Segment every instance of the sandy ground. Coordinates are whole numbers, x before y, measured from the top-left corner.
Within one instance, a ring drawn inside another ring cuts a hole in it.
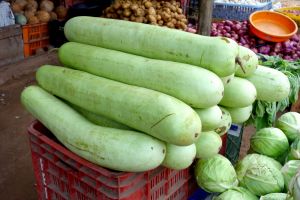
[[[0,169],[0,199],[5,200],[32,200],[37,199],[35,188],[34,174],[32,169],[30,149],[26,129],[29,124],[33,119],[28,112],[25,111],[20,102],[20,94],[24,87],[35,83],[34,72],[36,68],[42,64],[49,63],[57,63],[56,55],[43,55],[18,63],[0,68],[0,158],[1,162]]]

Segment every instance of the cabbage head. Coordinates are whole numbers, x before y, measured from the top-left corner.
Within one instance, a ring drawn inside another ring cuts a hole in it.
[[[298,171],[298,172],[292,179],[289,185],[289,193],[293,196],[294,200],[300,200],[300,171]]]
[[[254,194],[258,196],[265,195],[271,193],[276,193],[281,192],[284,188],[284,179],[281,173],[279,167],[282,165],[275,160],[266,156],[257,154],[250,154],[237,163],[236,170],[238,179],[240,183],[240,186],[244,187]]]
[[[286,159],[291,160],[300,160],[300,137],[299,137],[295,139],[293,143],[292,143],[290,147],[290,151],[288,155],[288,158]]]
[[[289,145],[289,144],[288,140],[286,136],[280,129],[271,127],[269,128],[265,128],[261,129],[254,134],[251,138],[251,143],[250,141],[251,149],[258,153],[275,158],[276,158],[288,151]]]
[[[292,178],[296,175],[299,170],[300,172],[300,160],[291,160],[289,161],[282,167],[281,172],[283,174],[285,186],[287,190],[289,185],[289,184]]]
[[[206,191],[211,193],[216,192],[220,192],[220,193],[237,186],[238,184],[237,176],[233,166],[229,160],[223,156],[218,154],[214,156],[206,159],[200,159],[196,164],[195,168],[195,172],[196,180],[199,186]]]
[[[296,112],[288,112],[279,117],[276,123],[276,127],[282,130],[286,135],[290,142],[294,141],[296,138],[300,136],[300,114]]]
[[[230,189],[222,193],[218,196],[214,198],[212,199],[214,200],[258,200],[258,197],[253,194],[248,190],[242,187],[237,187]]]
[[[285,193],[271,193],[260,197],[260,199],[258,200],[293,200],[293,198],[289,197],[289,195]]]

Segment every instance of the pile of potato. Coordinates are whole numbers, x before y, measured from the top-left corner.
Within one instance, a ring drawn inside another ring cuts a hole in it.
[[[106,8],[103,14],[103,17],[116,19],[120,19],[134,22],[145,23],[179,29],[182,30],[187,30],[187,20],[180,7],[180,3],[175,0],[168,1],[152,0],[153,1],[147,0],[116,0],[110,7]]]
[[[11,7],[14,14],[18,16],[17,18],[18,20],[22,19],[20,23],[22,25],[28,23],[26,24],[46,23],[52,20],[63,19],[65,18],[67,14],[67,10],[64,6],[60,5],[56,7],[55,6],[53,2],[49,0],[43,0],[39,1],[33,0],[16,0],[11,3]]]

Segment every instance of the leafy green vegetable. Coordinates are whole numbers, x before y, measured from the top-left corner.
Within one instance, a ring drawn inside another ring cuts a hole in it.
[[[213,198],[213,200],[258,200],[258,198],[248,190],[242,187],[237,187],[230,189],[222,193],[217,197]]]
[[[279,57],[268,56],[264,55],[259,55],[260,59],[260,65],[261,65],[276,69],[284,73],[288,78],[290,82],[291,88],[290,92],[289,97],[281,101],[277,102],[256,101],[253,105],[252,117],[248,121],[248,123],[252,123],[256,126],[257,130],[267,127],[273,126],[276,116],[277,111],[283,111],[291,105],[291,104],[296,102],[298,98],[298,94],[300,87],[300,60],[296,61],[288,61],[283,59]]]

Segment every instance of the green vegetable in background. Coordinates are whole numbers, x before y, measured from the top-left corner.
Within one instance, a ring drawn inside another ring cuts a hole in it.
[[[296,112],[288,112],[279,117],[276,123],[276,127],[277,127],[283,131],[286,135],[288,137],[289,141],[293,142],[297,137],[300,137],[300,114]]]
[[[224,192],[218,196],[212,199],[215,200],[258,200],[258,198],[248,190],[242,187],[236,187],[231,189],[230,189]]]
[[[290,151],[287,158],[289,160],[300,160],[300,138],[298,138],[291,144],[290,149]]]
[[[289,161],[282,167],[281,172],[283,175],[286,189],[288,189],[289,184],[292,178],[296,175],[297,171],[299,171],[300,169],[300,160],[291,160]]]
[[[195,168],[195,172],[196,180],[199,186],[208,192],[223,192],[227,190],[237,186],[238,184],[237,176],[233,166],[229,160],[223,156],[219,154],[207,159],[200,159],[196,164]]]
[[[291,104],[296,102],[298,98],[298,94],[300,86],[300,60],[296,61],[288,61],[283,59],[279,57],[275,57],[260,55],[260,63],[261,65],[276,69],[284,73],[288,77],[290,84],[290,90],[289,97],[281,101],[277,102],[256,101],[253,105],[253,109],[251,118],[247,123],[252,123],[256,126],[257,130],[261,129],[261,128],[273,126],[276,118],[276,113],[279,111],[283,111],[291,105]]]
[[[240,161],[238,163],[236,167],[236,171],[238,179],[240,183],[240,186],[247,188],[249,191],[258,196],[267,194],[272,193],[281,192],[284,188],[284,180],[283,176],[280,171],[279,166],[275,160],[266,156],[262,155],[254,154],[249,154],[244,158]]]
[[[288,194],[284,193],[271,193],[260,197],[260,199],[258,200],[292,200],[292,198],[288,198]]]
[[[289,185],[289,193],[293,196],[294,200],[299,200],[300,198],[300,170],[292,179]]]
[[[288,150],[289,146],[288,140],[284,133],[279,129],[277,128],[270,127],[268,128],[264,128],[256,132],[251,138],[251,147],[255,152],[268,156],[275,158],[279,156]]]

